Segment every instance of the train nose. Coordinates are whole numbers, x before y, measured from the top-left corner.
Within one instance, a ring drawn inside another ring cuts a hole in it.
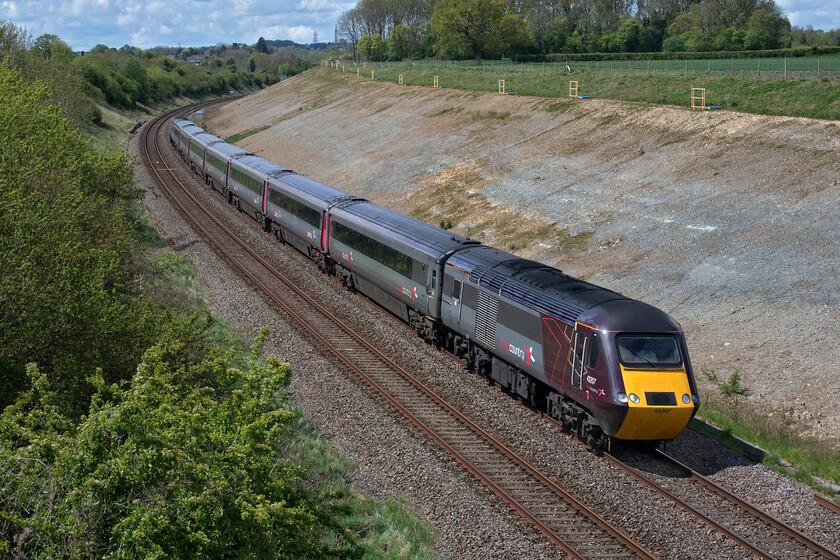
[[[698,398],[691,394],[686,369],[668,370],[633,370],[621,368],[626,391],[615,395],[616,401],[627,406],[627,412],[620,428],[616,434],[617,438],[636,440],[650,440],[671,439],[677,436],[686,426],[696,410]]]

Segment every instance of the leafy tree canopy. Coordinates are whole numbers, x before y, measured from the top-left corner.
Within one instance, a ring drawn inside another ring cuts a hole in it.
[[[5,196],[0,208],[0,344],[0,374],[5,386],[0,398],[1,409],[25,383],[25,363],[36,362],[51,376],[68,403],[84,403],[91,390],[84,381],[99,366],[109,383],[130,377],[142,353],[164,335],[191,330],[190,319],[179,319],[152,298],[138,280],[145,265],[134,256],[137,248],[136,228],[129,208],[137,194],[132,184],[133,168],[126,152],[95,152],[90,143],[49,102],[51,91],[42,81],[24,82],[19,72],[0,65],[0,168],[0,188]]]
[[[531,40],[524,21],[520,15],[506,13],[504,0],[441,0],[435,7],[430,20],[432,30],[438,39],[438,52],[456,52],[462,49],[472,54],[476,60],[480,62],[482,54],[503,52],[513,45],[526,44]]]

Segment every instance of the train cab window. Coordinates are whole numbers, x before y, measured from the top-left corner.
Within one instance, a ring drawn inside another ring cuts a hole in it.
[[[620,361],[625,367],[640,368],[677,368],[683,365],[676,337],[665,335],[618,335],[616,339]]]
[[[586,366],[588,368],[594,368],[596,364],[598,357],[600,353],[600,343],[597,334],[593,334],[588,351],[588,356]]]

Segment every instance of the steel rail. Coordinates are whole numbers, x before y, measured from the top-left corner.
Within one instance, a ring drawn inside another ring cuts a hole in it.
[[[655,456],[681,470],[692,479],[715,494],[771,527],[787,536],[794,541],[825,558],[836,560],[840,560],[838,553],[824,546],[792,527],[739,497],[696,471],[660,450],[655,449]],[[752,542],[723,523],[704,513],[634,468],[609,453],[604,453],[604,457],[617,467],[653,490],[658,494],[672,501],[679,507],[726,535],[745,548],[763,558],[772,559],[777,558],[758,544]]]
[[[840,515],[840,505],[833,501],[819,494],[814,494],[813,498],[815,502],[835,513]]]
[[[665,460],[681,468],[702,485],[721,497],[753,515],[764,522],[788,536],[795,541],[826,558],[840,560],[840,554],[822,545],[784,522],[738,496],[674,458],[657,449],[656,453]]]
[[[364,380],[390,404],[506,503],[532,524],[554,543],[574,558],[585,558],[550,527],[497,483],[493,476],[484,472],[448,441],[420,419],[363,370],[342,351],[327,340],[320,332],[277,296],[228,250],[214,240],[211,234],[200,222],[178,199],[166,184],[157,167],[150,165],[150,170],[191,222],[227,256],[236,267],[342,363]],[[563,490],[498,441],[469,420],[366,341],[354,333],[339,320],[298,288],[243,242],[200,204],[173,173],[172,178],[181,185],[186,195],[221,229],[273,275],[287,283],[289,288],[325,317],[331,326],[343,329],[362,347],[373,354],[417,389],[423,391],[441,408],[488,443],[500,454],[517,464],[520,469],[568,504],[573,509],[586,516],[612,539],[621,544],[627,550],[617,556],[624,557],[630,555],[643,558],[653,558],[648,552]],[[164,116],[149,124],[143,134],[143,146],[150,164],[152,160],[148,151],[148,141],[149,131],[158,126],[152,137],[161,163],[165,160],[158,143],[159,130],[168,119]],[[171,174],[171,169],[164,167]]]

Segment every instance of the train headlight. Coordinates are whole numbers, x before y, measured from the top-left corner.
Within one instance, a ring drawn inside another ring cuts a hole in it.
[[[684,394],[682,397],[682,402],[685,404],[689,404],[691,401],[692,400],[690,395],[688,394]]]
[[[640,400],[639,396],[633,393],[632,392],[629,396],[629,399],[632,403],[637,404],[641,401]]]
[[[620,403],[625,404],[628,402],[628,398],[626,394],[622,392],[616,394],[616,400]]]

